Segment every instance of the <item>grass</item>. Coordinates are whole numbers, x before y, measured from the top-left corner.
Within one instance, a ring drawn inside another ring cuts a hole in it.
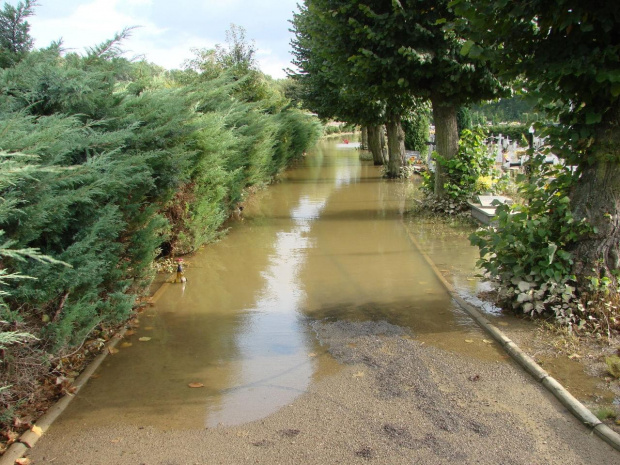
[[[598,419],[602,421],[606,420],[607,419],[615,419],[617,415],[615,409],[614,409],[610,407],[602,407],[593,412]]]

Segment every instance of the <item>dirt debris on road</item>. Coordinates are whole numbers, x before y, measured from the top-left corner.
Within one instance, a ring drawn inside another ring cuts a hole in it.
[[[341,371],[312,383],[307,393],[269,417],[241,426],[182,431],[157,429],[146,425],[140,428],[121,424],[111,427],[86,426],[77,429],[75,422],[61,418],[39,442],[29,455],[33,463],[106,465],[120,463],[154,465],[221,464],[353,464],[358,463],[395,464],[583,464],[597,463],[620,464],[620,454],[594,436],[537,383],[510,361],[492,362],[466,357],[422,344],[404,329],[385,322],[321,322],[312,323],[316,335],[329,353],[320,356],[334,358],[343,365]]]

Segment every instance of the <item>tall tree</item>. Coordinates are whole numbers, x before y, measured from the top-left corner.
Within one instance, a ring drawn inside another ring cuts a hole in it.
[[[306,107],[323,119],[335,119],[369,127],[369,146],[375,165],[383,165],[383,159],[381,139],[382,126],[385,122],[385,102],[375,98],[360,86],[347,84],[336,61],[328,57],[334,53],[329,35],[335,29],[318,18],[318,11],[313,7],[300,6],[300,12],[295,14],[292,22],[296,36],[291,42],[294,58],[293,63],[299,71],[289,70],[289,76],[301,87],[300,95]]]
[[[457,108],[463,104],[493,97],[501,90],[501,86],[487,68],[460,54],[462,39],[451,30],[444,27],[442,23],[453,16],[446,0],[407,0],[388,2],[377,0],[305,0],[306,10],[312,17],[313,24],[317,24],[313,45],[319,47],[323,61],[330,65],[337,83],[362,90],[372,98],[385,102],[387,124],[398,125],[401,117],[415,102],[413,96],[431,101],[435,121],[438,152],[445,158],[455,157],[458,148]],[[437,169],[436,194],[443,195],[444,174]],[[398,134],[393,128],[389,133]]]
[[[591,277],[611,279],[617,286],[620,266],[620,32],[620,3],[613,0],[596,0],[586,3],[576,0],[509,2],[501,0],[455,0],[453,4],[457,12],[465,18],[465,25],[470,31],[470,39],[463,45],[463,53],[490,63],[506,79],[520,78],[523,88],[539,97],[539,105],[567,129],[556,143],[556,150],[578,167],[576,182],[571,194],[571,208],[577,220],[585,220],[591,227],[591,233],[577,242],[574,248],[574,271],[583,287]]]
[[[33,46],[33,40],[29,33],[30,27],[26,19],[34,14],[34,8],[38,4],[30,0],[20,1],[15,7],[5,2],[3,9],[0,12],[0,67],[5,68],[11,66],[20,60]]]

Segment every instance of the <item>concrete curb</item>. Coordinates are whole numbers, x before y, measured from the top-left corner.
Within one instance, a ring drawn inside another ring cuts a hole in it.
[[[27,452],[28,448],[27,446],[19,442],[16,442],[11,445],[0,458],[0,465],[13,465],[17,459],[21,458]]]
[[[15,461],[24,456],[28,449],[33,447],[40,438],[49,428],[52,424],[67,408],[75,396],[87,382],[104,360],[110,352],[124,336],[127,330],[126,326],[113,336],[106,344],[104,349],[88,366],[80,375],[72,385],[76,388],[73,394],[67,394],[60,399],[43,415],[38,419],[31,429],[23,433],[17,441],[10,446],[0,458],[0,465],[14,465]],[[169,285],[174,274],[173,272],[169,277],[158,289],[149,300],[152,305],[161,297]]]
[[[9,447],[5,453],[0,458],[0,465],[12,465],[27,452],[29,448],[32,448],[41,437],[45,433],[60,414],[64,412],[74,398],[101,364],[110,352],[124,336],[127,328],[124,328],[114,335],[106,344],[104,349],[88,366],[80,375],[73,384],[76,389],[74,393],[65,395],[58,401],[43,415],[38,419],[31,429],[23,433],[17,441]]]
[[[451,296],[468,315],[473,319],[502,346],[507,353],[535,379],[539,382],[551,393],[580,421],[613,448],[620,451],[620,436],[597,418],[594,414],[575,398],[556,380],[552,377],[530,357],[523,351],[498,328],[494,325],[483,315],[481,311],[461,298],[452,285],[445,278],[429,256],[422,248],[420,244],[407,227],[403,220],[403,225],[409,238]]]

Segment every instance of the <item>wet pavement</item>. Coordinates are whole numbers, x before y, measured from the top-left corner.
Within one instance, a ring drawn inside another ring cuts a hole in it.
[[[99,374],[80,394],[69,414],[82,421],[95,414],[97,424],[116,422],[177,428],[238,424],[266,416],[304,392],[311,381],[338,368],[328,357],[316,357],[322,350],[307,322],[316,319],[363,321],[383,320],[409,329],[420,341],[479,357],[498,359],[503,356],[495,349],[464,342],[468,338],[463,331],[478,331],[468,317],[454,304],[408,238],[402,218],[412,189],[411,183],[383,180],[380,168],[359,160],[359,151],[334,141],[323,143],[300,164],[286,173],[281,181],[249,199],[243,211],[243,217],[232,223],[228,236],[191,257],[186,273],[188,283],[170,285],[156,304],[142,315],[137,332],[120,345],[120,352],[107,359]],[[444,250],[446,267],[471,269],[476,257],[473,248],[463,248],[463,237],[457,244],[439,236],[432,225],[417,224],[415,233],[430,240],[433,248]],[[190,383],[204,384],[203,389],[187,389]],[[464,281],[464,292],[472,282]]]
[[[588,457],[609,452],[523,372],[454,303],[409,237],[410,233],[462,295],[472,300],[481,288],[474,271],[478,251],[467,244],[467,233],[405,214],[415,184],[382,179],[380,168],[359,160],[359,151],[334,141],[324,141],[276,184],[248,199],[242,217],[231,223],[228,235],[189,258],[186,284],[167,284],[154,306],[144,310],[134,334],[125,338],[63,414],[32,451],[34,463],[162,463],[359,463],[379,457],[378,463],[450,463],[588,463]]]

